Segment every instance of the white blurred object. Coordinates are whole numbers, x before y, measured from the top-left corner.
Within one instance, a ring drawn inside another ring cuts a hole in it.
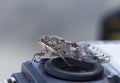
[[[109,63],[107,64],[103,64],[104,68],[108,70],[109,71],[108,75],[109,73],[109,76],[116,75],[120,77],[120,69],[119,71],[120,67],[120,41],[95,41],[97,42],[92,42],[94,45],[98,47],[103,49],[105,52],[110,54],[111,55],[111,59]]]

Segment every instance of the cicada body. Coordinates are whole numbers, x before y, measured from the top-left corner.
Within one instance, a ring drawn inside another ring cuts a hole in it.
[[[43,54],[48,53],[50,54],[50,56],[56,55],[54,56],[61,56],[62,58],[67,57],[68,57],[78,60],[82,60],[88,62],[96,62],[105,63],[110,61],[110,56],[106,54],[101,50],[99,50],[99,49],[95,47],[90,44],[86,43],[80,43],[80,44],[72,42],[67,41],[57,36],[43,36],[39,41],[39,42],[43,47],[42,51],[40,51],[45,53]],[[41,53],[38,53],[39,56],[44,56]]]

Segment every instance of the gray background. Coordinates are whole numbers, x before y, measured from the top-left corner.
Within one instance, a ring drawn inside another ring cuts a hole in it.
[[[68,40],[71,40],[76,42],[78,41],[95,40],[99,39],[100,31],[100,19],[104,17],[101,17],[110,10],[120,5],[120,1],[118,0],[0,0],[0,82],[2,83],[4,79],[8,77],[14,72],[20,71],[21,64],[23,61],[30,60],[35,52],[39,52],[40,48],[38,44],[38,39],[44,35],[57,35],[62,37]]]

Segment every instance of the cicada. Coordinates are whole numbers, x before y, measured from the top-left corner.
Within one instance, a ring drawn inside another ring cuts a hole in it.
[[[40,43],[43,47],[40,53],[35,54],[32,60],[33,61],[36,55],[40,56],[44,56],[47,53],[49,53],[50,57],[54,56],[58,56],[62,57],[64,61],[68,64],[66,60],[65,61],[64,57],[68,57],[78,60],[80,60],[88,62],[96,62],[105,63],[110,61],[110,55],[106,54],[101,50],[95,47],[90,44],[86,43],[79,43],[79,44],[75,42],[72,42],[65,40],[64,39],[57,36],[43,36],[39,41],[39,45]]]

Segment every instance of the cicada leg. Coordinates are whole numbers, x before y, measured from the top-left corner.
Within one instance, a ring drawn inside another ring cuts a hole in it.
[[[45,54],[41,49],[41,52],[39,53],[34,54],[33,59],[32,57],[31,64],[37,55],[38,56],[39,56],[40,59],[42,55],[43,57]]]
[[[72,66],[61,54],[60,56],[63,60],[68,66]]]

